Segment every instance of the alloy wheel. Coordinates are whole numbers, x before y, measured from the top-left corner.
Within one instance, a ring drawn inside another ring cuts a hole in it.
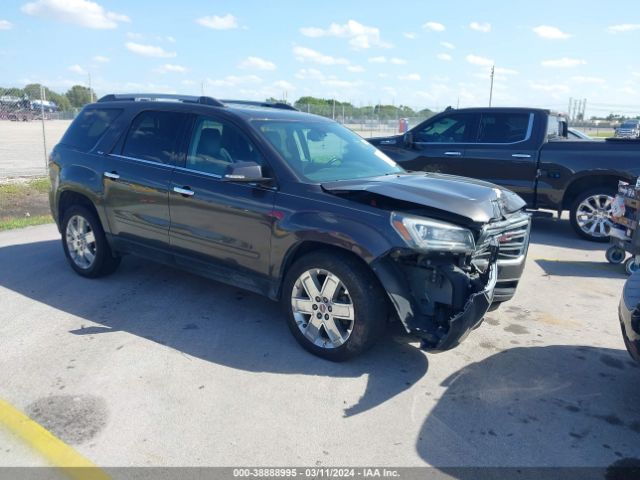
[[[96,256],[96,242],[94,233],[88,221],[80,215],[74,215],[68,221],[65,234],[67,248],[70,257],[77,267],[84,269],[89,269],[94,263]]]
[[[601,238],[609,236],[610,231],[612,224],[610,217],[613,197],[605,194],[595,194],[584,199],[578,206],[576,212],[576,221],[580,229],[589,236],[597,238]]]
[[[355,311],[352,299],[345,285],[335,274],[323,269],[312,269],[304,272],[300,275],[294,284],[291,295],[291,305],[296,324],[308,341],[321,348],[330,349],[340,347],[348,340],[353,330],[355,315]]]

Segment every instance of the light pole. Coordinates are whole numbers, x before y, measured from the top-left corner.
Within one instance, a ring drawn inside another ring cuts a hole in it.
[[[495,65],[493,65],[491,69],[490,78],[490,90],[489,103],[489,107],[493,106],[492,105],[492,96],[494,80],[494,75]]]

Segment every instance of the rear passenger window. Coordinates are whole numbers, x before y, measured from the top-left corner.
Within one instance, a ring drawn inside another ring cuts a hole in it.
[[[530,114],[526,113],[490,113],[482,115],[478,137],[478,143],[511,143],[520,142],[526,140],[529,126]]]
[[[165,164],[176,164],[179,150],[178,144],[186,119],[186,115],[178,112],[154,111],[146,111],[139,114],[134,120],[127,135],[122,151],[122,155],[134,158],[157,162]]]
[[[469,114],[456,114],[452,115],[448,115],[427,123],[426,126],[414,132],[414,140],[418,142],[433,143],[462,143],[470,141],[474,138],[477,127],[477,115]]]
[[[71,146],[80,151],[87,152],[94,148],[98,141],[117,117],[122,113],[122,109],[93,108],[83,110],[75,119],[65,134],[60,143]]]

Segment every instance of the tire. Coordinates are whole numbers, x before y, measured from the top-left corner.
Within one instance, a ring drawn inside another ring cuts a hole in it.
[[[615,245],[613,245],[606,250],[605,255],[607,261],[612,264],[620,264],[624,261],[626,254],[625,250]]]
[[[627,259],[624,263],[625,272],[629,275],[633,274],[634,273],[640,269],[640,265],[639,265],[635,262],[635,258],[636,257],[632,256],[631,257]]]
[[[98,218],[92,211],[82,205],[73,205],[65,210],[62,223],[62,245],[67,260],[76,273],[87,278],[96,278],[108,275],[114,272],[120,263],[120,256],[114,256],[105,236],[104,231]]]
[[[573,228],[578,235],[587,240],[597,242],[608,242],[611,223],[606,217],[611,209],[611,203],[615,194],[615,189],[603,186],[584,191],[578,194],[574,200],[570,208],[570,221]]]
[[[303,348],[318,356],[331,361],[344,361],[359,355],[371,348],[383,333],[388,315],[387,295],[370,269],[358,259],[346,253],[331,251],[318,251],[306,255],[295,262],[286,273],[281,294],[281,303],[286,312],[288,325],[293,335]],[[345,315],[338,315],[338,310]]]
[[[493,302],[490,306],[487,312],[492,312],[498,310],[503,302]]]

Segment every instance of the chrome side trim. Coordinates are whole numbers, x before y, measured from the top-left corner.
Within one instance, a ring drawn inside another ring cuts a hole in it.
[[[138,162],[155,166],[163,167],[171,169],[175,168],[177,168],[172,165],[143,159],[136,158],[118,154],[109,154],[109,156],[115,157]]]

